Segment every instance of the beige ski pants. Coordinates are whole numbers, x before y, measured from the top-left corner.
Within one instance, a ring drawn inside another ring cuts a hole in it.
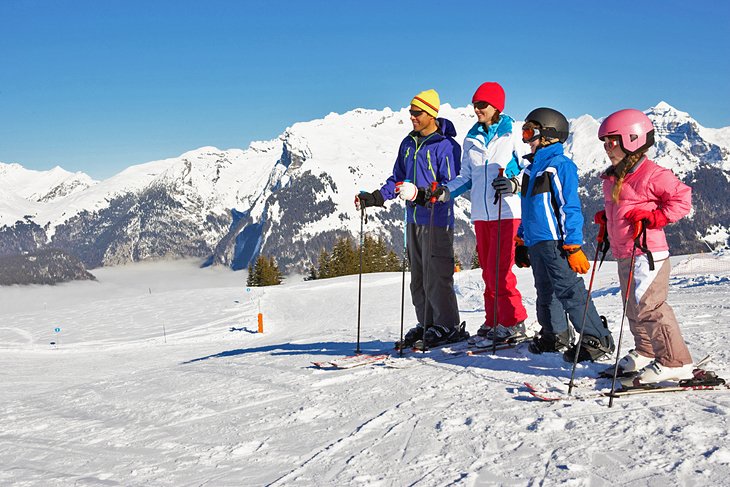
[[[635,341],[635,350],[641,355],[654,358],[662,365],[668,367],[677,367],[692,363],[692,358],[682,336],[675,314],[667,302],[670,271],[671,267],[668,256],[662,260],[655,261],[655,270],[650,272],[646,255],[638,255],[635,260],[633,281],[631,285],[631,296],[628,300],[627,313],[631,332]],[[627,258],[618,260],[618,268],[622,297],[626,302],[626,284],[628,280],[631,260]]]

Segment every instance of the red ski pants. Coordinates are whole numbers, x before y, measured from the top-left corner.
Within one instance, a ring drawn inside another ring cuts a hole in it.
[[[527,319],[527,312],[522,303],[522,297],[516,286],[517,280],[511,268],[514,264],[515,248],[514,237],[520,224],[521,219],[501,219],[499,251],[499,276],[497,277],[498,221],[474,221],[478,256],[485,285],[484,299],[485,307],[485,325],[489,327],[494,326],[495,291],[498,284],[497,319],[499,324],[509,327]]]

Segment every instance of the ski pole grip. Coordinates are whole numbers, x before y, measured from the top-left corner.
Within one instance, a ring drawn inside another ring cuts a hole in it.
[[[502,194],[499,192],[495,191],[494,204],[497,204],[501,199]],[[503,177],[504,175],[504,168],[499,168],[498,173],[498,177]]]
[[[438,185],[437,181],[433,181],[432,183],[431,181],[430,189],[432,194],[435,192],[438,186]],[[433,204],[436,203],[437,199],[437,197],[432,195],[429,201]]]

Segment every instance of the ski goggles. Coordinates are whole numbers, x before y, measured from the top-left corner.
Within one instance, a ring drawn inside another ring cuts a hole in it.
[[[531,142],[541,136],[540,130],[535,127],[528,128],[522,127],[522,142],[527,143]]]
[[[426,111],[420,110],[409,110],[409,115],[415,118],[421,117],[420,116]]]
[[[619,142],[617,139],[606,138],[603,142],[604,149],[607,151],[614,149],[614,148],[619,146]]]

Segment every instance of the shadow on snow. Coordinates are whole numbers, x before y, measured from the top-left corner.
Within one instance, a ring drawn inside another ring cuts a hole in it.
[[[243,356],[249,354],[269,352],[270,356],[294,356],[298,355],[329,356],[340,356],[355,355],[356,344],[353,342],[315,342],[303,344],[285,343],[259,347],[245,348],[224,351],[219,353],[197,358],[182,362],[183,365],[207,360]],[[379,341],[361,342],[360,347],[361,353],[390,353],[392,350],[392,342],[385,342]]]
[[[459,367],[504,373],[511,372],[539,377],[543,379],[556,379],[567,383],[570,377],[572,364],[564,361],[561,354],[549,353],[537,355],[530,353],[525,345],[512,349],[498,351],[495,356],[487,353],[470,356],[464,355],[455,356],[435,350],[425,354],[410,352],[404,354],[402,358],[392,347],[392,343],[377,340],[360,343],[361,353],[382,354],[390,354],[394,360],[426,360],[432,363],[441,363]],[[356,344],[352,342],[313,342],[311,343],[285,343],[266,346],[234,349],[192,359],[181,363],[183,365],[217,359],[236,357],[244,357],[251,354],[267,353],[271,356],[308,356],[307,363],[323,356],[331,356],[340,357],[354,355]],[[575,375],[576,380],[584,378],[596,378],[598,372],[613,364],[610,362],[578,364]]]

